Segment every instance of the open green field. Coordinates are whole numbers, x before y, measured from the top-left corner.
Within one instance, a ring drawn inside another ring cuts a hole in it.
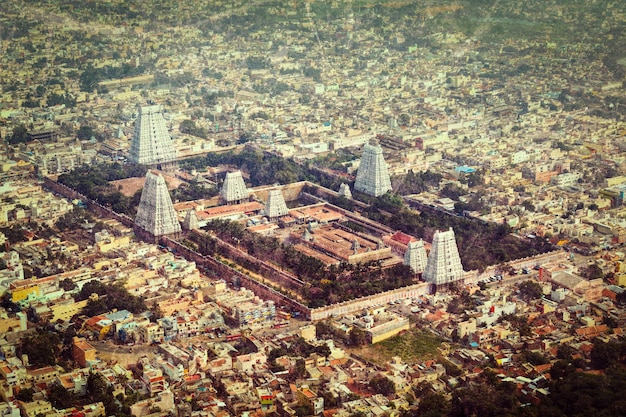
[[[440,345],[442,341],[431,333],[422,329],[412,328],[403,334],[391,338],[379,343],[361,348],[353,351],[358,355],[365,359],[382,366],[395,356],[399,356],[405,363],[412,364],[417,363],[434,358],[438,355],[437,349]]]

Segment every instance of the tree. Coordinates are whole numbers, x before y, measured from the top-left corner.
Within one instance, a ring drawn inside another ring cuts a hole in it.
[[[590,353],[591,364],[594,369],[605,369],[614,364],[617,363],[626,345],[626,342],[619,343],[611,341],[606,343],[597,338],[593,340],[593,347]]]
[[[14,128],[12,134],[7,140],[9,144],[14,145],[14,144],[25,143],[29,141],[30,137],[26,128],[24,125],[19,125]]]
[[[96,372],[90,372],[87,381],[87,385],[86,389],[87,395],[90,401],[95,402],[102,401],[106,399],[107,393],[109,389],[108,385],[104,377],[100,373]]]
[[[598,265],[594,263],[581,270],[581,275],[586,278],[590,280],[592,279],[603,278],[604,274],[602,270]]]
[[[92,136],[96,136],[92,127],[88,125],[81,125],[76,135],[78,139],[83,140],[90,140]]]
[[[537,299],[541,298],[543,294],[541,285],[538,283],[530,280],[522,282],[519,286],[519,290],[521,295],[524,300],[528,301]]]
[[[357,327],[353,327],[350,331],[348,335],[348,341],[351,346],[362,346],[367,344],[368,340],[367,333],[363,330]]]
[[[60,351],[60,337],[55,333],[49,332],[42,330],[38,330],[36,333],[28,335],[22,339],[22,342],[20,348],[21,353],[27,355],[31,365],[37,367],[52,366],[56,364],[56,359]]]
[[[75,405],[77,401],[76,394],[73,392],[68,390],[61,385],[57,381],[51,385],[51,386],[48,392],[48,399],[56,409],[64,409],[69,408]]]
[[[552,380],[559,380],[564,378],[571,374],[575,370],[572,364],[564,360],[557,360],[552,366],[550,370],[550,375]]]
[[[306,367],[304,359],[300,358],[296,360],[295,366],[293,371],[292,376],[297,379],[300,378],[304,378],[306,375]]]
[[[71,278],[65,278],[59,282],[59,286],[65,291],[71,291],[75,289],[76,287],[76,285]]]
[[[415,416],[426,417],[443,417],[447,416],[450,408],[450,404],[442,393],[428,393],[422,398],[416,411]]]
[[[395,386],[393,382],[388,378],[381,374],[378,374],[372,378],[369,383],[369,387],[376,393],[379,393],[387,396],[395,393]]]
[[[31,402],[33,401],[33,397],[34,391],[32,388],[23,388],[25,389],[20,389],[18,393],[16,394],[15,398],[20,401],[27,402]]]

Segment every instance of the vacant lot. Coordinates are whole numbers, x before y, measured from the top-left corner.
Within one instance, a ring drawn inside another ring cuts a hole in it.
[[[383,365],[393,357],[397,356],[401,357],[404,362],[410,364],[418,363],[436,357],[438,353],[437,349],[442,341],[429,332],[419,329],[413,328],[403,334],[396,336],[379,343],[354,350],[354,353],[376,364]]]

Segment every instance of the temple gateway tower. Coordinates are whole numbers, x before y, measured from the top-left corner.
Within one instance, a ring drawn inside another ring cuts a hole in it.
[[[166,170],[174,167],[177,155],[175,147],[167,129],[165,120],[162,115],[162,109],[160,105],[151,105],[139,107],[139,116],[135,124],[135,131],[131,143],[129,155],[129,162],[137,164],[144,165],[154,168]]]
[[[382,149],[376,140],[372,140],[364,146],[364,150],[357,173],[354,188],[356,190],[375,197],[381,196],[388,191],[392,190],[390,178],[388,171],[387,165],[384,159]]]

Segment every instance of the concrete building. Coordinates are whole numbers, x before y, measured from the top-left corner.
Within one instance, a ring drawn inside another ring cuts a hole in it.
[[[177,218],[164,178],[157,172],[148,171],[146,175],[146,181],[142,193],[140,202],[135,219],[135,226],[136,232],[149,240],[154,240],[161,236],[179,234],[182,230]]]
[[[162,115],[162,109],[160,105],[153,105],[149,106],[144,106],[139,108],[139,116],[135,125],[135,132],[131,144],[129,155],[129,161],[133,163],[155,167],[160,169],[172,164],[176,159],[176,151],[166,126],[165,120]]]
[[[220,195],[223,201],[224,201],[228,204],[239,204],[247,200],[249,196],[248,191],[242,176],[241,171],[236,171],[227,173],[222,187],[220,191]]]
[[[357,173],[354,188],[356,190],[375,197],[381,196],[392,189],[389,175],[387,165],[384,159],[381,147],[376,140],[371,140],[370,143],[365,145],[363,155]]]
[[[427,256],[423,240],[416,241],[412,241],[408,243],[408,247],[405,253],[404,260],[404,264],[410,267],[412,271],[416,274],[423,273],[426,267],[427,261]]]
[[[463,279],[464,273],[456,243],[454,231],[451,227],[449,230],[444,232],[436,231],[433,238],[431,251],[428,257],[427,264],[423,276],[424,280],[436,286],[449,284]]]

